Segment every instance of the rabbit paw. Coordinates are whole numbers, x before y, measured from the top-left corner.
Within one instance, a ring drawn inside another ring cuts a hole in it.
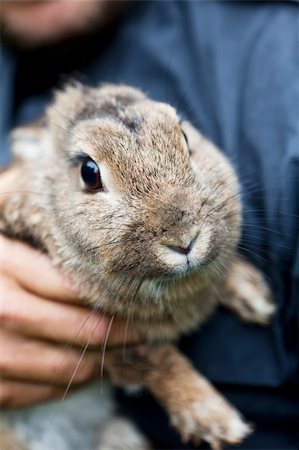
[[[195,446],[199,445],[202,440],[208,442],[213,450],[220,450],[224,444],[238,444],[253,430],[250,426],[244,422],[238,412],[224,401],[221,397],[214,396],[207,399],[195,399],[186,409],[182,409],[171,415],[171,423],[179,432],[184,443],[192,441]]]
[[[272,300],[272,296],[270,290],[259,271],[257,270],[247,262],[240,260],[234,266],[227,280],[225,288],[225,296],[219,300],[223,305],[230,309],[242,319],[248,322],[256,323],[264,326],[269,324],[275,311],[275,306]]]

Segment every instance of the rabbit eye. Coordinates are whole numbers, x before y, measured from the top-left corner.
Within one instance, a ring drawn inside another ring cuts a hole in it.
[[[188,139],[186,134],[182,129],[182,133],[188,147],[189,149],[189,144]]]
[[[188,140],[186,133],[182,130],[181,129],[184,140],[185,146],[187,153],[191,154],[191,153]]]
[[[82,163],[81,170],[81,176],[87,190],[92,191],[96,191],[103,190],[103,187],[101,177],[100,170],[98,166],[94,160],[88,156],[86,156],[83,161]]]

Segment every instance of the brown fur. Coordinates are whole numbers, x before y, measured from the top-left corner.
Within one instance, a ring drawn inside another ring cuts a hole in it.
[[[198,445],[202,439],[206,440],[214,449],[218,449],[222,443],[238,444],[242,439],[242,433],[246,434],[250,431],[250,427],[244,424],[238,423],[238,414],[213,387],[204,377],[197,373],[183,355],[171,344],[149,346],[139,346],[129,349],[123,356],[120,350],[110,351],[107,357],[107,362],[106,366],[112,379],[116,383],[125,385],[135,383],[147,386],[169,413],[171,423],[181,434],[184,442],[192,441]],[[233,425],[236,420],[236,431]],[[241,430],[237,429],[241,425]]]
[[[136,358],[137,370],[130,371],[126,363],[107,355],[107,370],[121,383],[143,382],[165,406],[184,439],[207,439],[216,449],[224,442],[237,443],[250,431],[233,408],[228,405],[203,377],[197,374],[173,346],[164,343],[196,328],[211,314],[220,300],[248,320],[266,323],[273,312],[273,306],[260,318],[259,309],[249,317],[242,311],[254,308],[251,296],[257,294],[263,304],[269,305],[269,293],[258,272],[237,256],[236,249],[240,232],[240,206],[237,180],[232,168],[224,156],[187,122],[180,123],[177,113],[171,106],[149,100],[144,94],[132,87],[107,85],[98,89],[77,85],[58,93],[53,106],[48,109],[44,126],[16,132],[13,146],[18,157],[12,168],[16,182],[1,211],[0,228],[7,235],[28,240],[46,251],[69,275],[87,301],[105,313],[133,323],[146,342],[155,344],[151,351],[133,350],[131,364]],[[83,152],[93,158],[101,169],[105,192],[93,194],[84,192],[80,178],[78,154]],[[170,249],[174,246],[186,247],[192,239],[194,243],[188,260]],[[30,156],[22,155],[26,141]],[[188,137],[190,155],[182,130]],[[192,404],[203,404],[192,411]]]

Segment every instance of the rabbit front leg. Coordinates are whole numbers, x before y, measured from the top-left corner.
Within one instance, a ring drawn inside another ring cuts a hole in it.
[[[184,356],[171,344],[150,345],[139,346],[128,348],[124,359],[122,351],[115,350],[108,352],[105,365],[114,382],[122,385],[131,384],[140,384],[148,388],[155,397],[166,409],[170,417],[170,421],[180,434],[184,442],[192,441],[196,445],[203,440],[207,441],[214,450],[220,449],[223,444],[236,444],[242,441],[251,431],[250,426],[245,423],[236,409],[229,404],[201,374],[197,373]]]
[[[221,304],[231,310],[242,319],[248,322],[256,323],[260,325],[268,325],[275,311],[275,307],[273,303],[270,290],[263,278],[261,273],[249,263],[240,256],[236,256],[228,274],[220,291],[219,300]]]

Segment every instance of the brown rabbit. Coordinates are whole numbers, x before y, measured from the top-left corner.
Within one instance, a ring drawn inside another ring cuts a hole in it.
[[[172,342],[182,335],[196,329],[221,302],[245,320],[267,325],[274,310],[268,289],[258,271],[237,254],[241,223],[239,188],[235,173],[227,160],[218,150],[187,122],[181,122],[174,108],[151,100],[138,90],[125,86],[106,85],[100,88],[91,88],[77,84],[57,93],[54,105],[48,108],[45,119],[38,126],[15,130],[12,148],[16,158],[9,170],[15,181],[13,192],[8,195],[0,215],[0,228],[6,235],[28,241],[45,251],[72,279],[86,301],[107,315],[132,322],[144,340],[144,344],[127,349],[125,360],[121,350],[107,351],[104,367],[115,383],[122,385],[144,385],[167,410],[172,424],[186,441],[200,442],[203,438],[216,450],[226,443],[237,444],[251,431],[239,414],[185,358]],[[100,448],[114,448],[107,433]],[[118,448],[129,448],[127,443]]]

